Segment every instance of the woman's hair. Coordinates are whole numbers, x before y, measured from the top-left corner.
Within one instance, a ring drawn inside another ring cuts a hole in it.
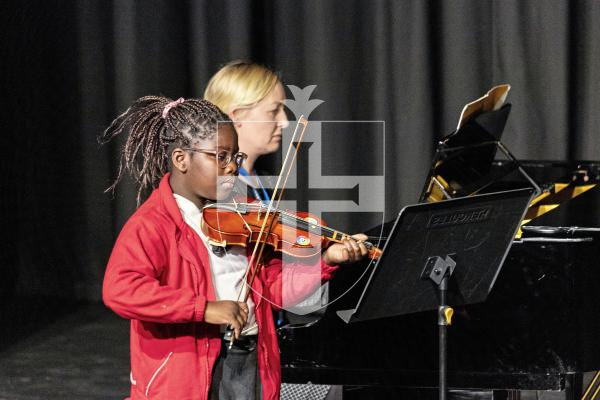
[[[116,136],[126,132],[128,136],[122,149],[120,164],[116,179],[106,191],[113,191],[125,172],[129,173],[135,180],[138,185],[137,198],[138,206],[143,193],[157,187],[160,180],[170,168],[170,152],[176,147],[191,147],[195,139],[210,139],[217,133],[218,123],[230,123],[229,118],[213,104],[207,100],[189,99],[185,100],[182,98],[175,100],[160,96],[145,96],[135,101],[125,112],[118,116],[104,132],[97,139],[102,145],[108,142]]]
[[[204,98],[216,105],[227,114],[236,108],[250,107],[260,101],[268,95],[280,80],[280,76],[275,72],[268,68],[259,64],[238,60],[229,63],[222,67],[211,79],[208,84],[204,93]]]

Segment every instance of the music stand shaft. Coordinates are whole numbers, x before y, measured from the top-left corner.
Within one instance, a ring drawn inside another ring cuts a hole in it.
[[[447,306],[446,302],[446,298],[448,283],[448,275],[446,273],[439,286],[440,302],[440,306],[438,314],[439,353],[439,400],[446,400],[447,392],[447,323],[443,314],[443,310]]]

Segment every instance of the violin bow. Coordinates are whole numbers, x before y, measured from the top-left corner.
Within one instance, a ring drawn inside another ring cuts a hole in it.
[[[249,262],[247,273],[252,269],[256,249],[260,245],[259,253],[257,259],[257,268],[254,268],[249,284],[251,286],[259,269],[258,266],[262,264],[262,256],[266,241],[261,241],[262,237],[270,234],[275,219],[271,219],[271,223],[267,226],[267,222],[271,214],[276,212],[279,208],[279,205],[284,192],[285,187],[297,156],[308,122],[302,115],[299,119],[286,154],[278,179],[273,192],[273,195],[269,203],[267,210],[253,253]],[[287,163],[300,125],[302,128],[295,150],[293,153],[291,161]],[[283,185],[280,186],[284,171],[286,172]],[[275,206],[272,205],[275,200]],[[247,300],[248,292],[245,300]]]
[[[271,223],[267,225],[271,214],[278,210],[282,196],[300,147],[309,121],[303,116],[300,116],[289,145],[274,189],[259,234],[243,278],[245,283],[240,289],[237,300],[239,302],[247,284],[248,288],[245,292],[244,297],[244,303],[248,300],[253,283],[260,269],[263,264],[262,259],[266,241],[261,239],[270,234],[274,222],[274,218],[271,219]],[[229,340],[229,348],[233,347],[234,337],[230,329],[226,334]],[[292,155],[291,161],[288,162],[292,147],[294,147],[294,143],[298,143]],[[302,126],[298,141],[296,139],[300,126]],[[285,176],[283,185],[280,184],[285,171]],[[249,281],[248,275],[252,272]],[[275,206],[272,205],[275,200]]]

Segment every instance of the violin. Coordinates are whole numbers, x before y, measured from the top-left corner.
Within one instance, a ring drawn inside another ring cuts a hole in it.
[[[246,247],[252,243],[263,242],[275,251],[299,258],[306,258],[318,255],[331,244],[340,243],[351,235],[333,229],[326,226],[323,220],[314,215],[307,212],[295,212],[272,209],[267,213],[268,209],[262,202],[244,203],[232,202],[234,203],[218,203],[210,204],[204,207],[202,213],[201,229],[211,245],[222,247],[233,245]],[[364,244],[368,251],[367,257],[376,261],[380,256],[382,251],[367,240]],[[267,233],[261,237],[263,230]],[[267,226],[266,232],[263,226]]]

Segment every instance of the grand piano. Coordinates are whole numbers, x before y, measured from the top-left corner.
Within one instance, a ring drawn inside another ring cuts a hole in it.
[[[440,142],[420,201],[435,201],[469,195],[532,186],[539,190],[539,196],[532,202],[520,231],[514,241],[496,282],[485,303],[456,307],[453,323],[448,332],[448,384],[450,388],[494,391],[494,398],[517,398],[526,390],[553,391],[557,399],[600,399],[600,378],[593,372],[600,369],[600,175],[600,161],[557,162],[543,161],[517,161],[499,140],[510,109],[509,103],[499,110],[479,115]],[[395,398],[420,399],[435,398],[438,379],[437,316],[435,310],[385,319],[347,324],[336,315],[336,311],[354,308],[368,278],[361,267],[341,269],[329,284],[330,298],[336,298],[354,285],[350,292],[326,308],[325,312],[306,325],[289,324],[278,329],[284,382],[343,385],[343,399]],[[392,222],[372,228],[367,234],[386,236],[392,226]]]

